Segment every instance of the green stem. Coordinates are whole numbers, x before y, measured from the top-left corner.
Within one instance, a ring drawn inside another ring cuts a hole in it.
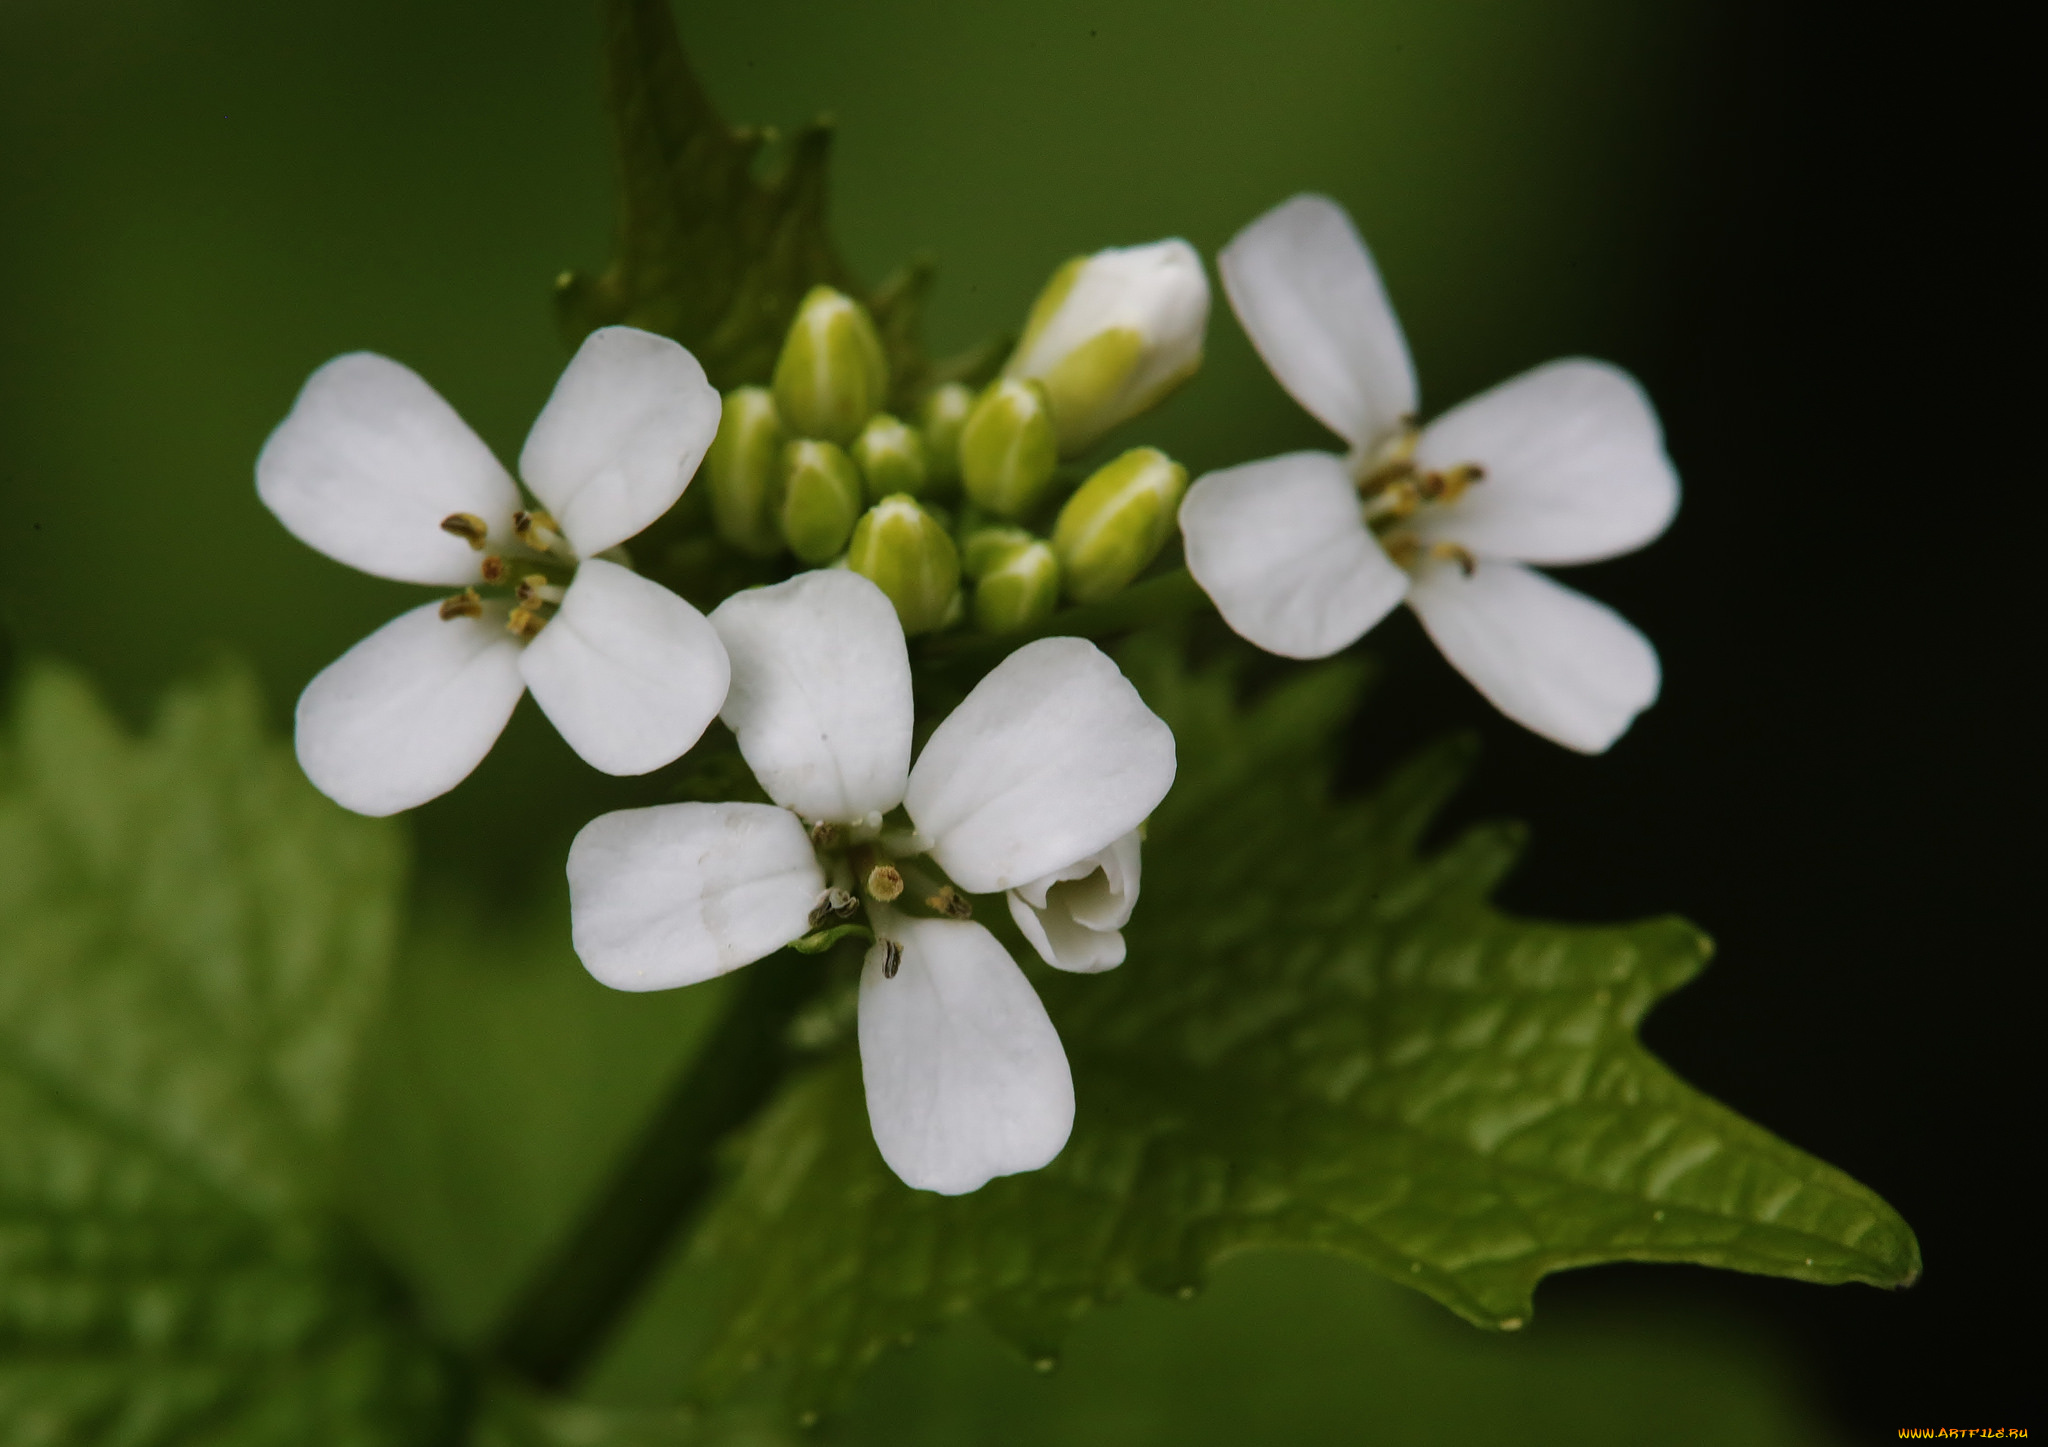
[[[826,979],[820,961],[781,951],[742,971],[720,1020],[566,1239],[509,1307],[492,1338],[489,1355],[500,1365],[537,1388],[560,1391],[578,1377],[638,1299],[680,1229],[701,1208],[715,1181],[715,1153],[722,1140],[761,1109],[790,1066],[787,1025]]]
[[[1184,616],[1208,605],[1208,600],[1186,570],[1181,567],[1146,580],[1105,601],[1062,610],[1034,626],[995,637],[957,632],[919,641],[914,660],[944,667],[972,664],[988,667],[1024,644],[1052,635],[1094,638]]]

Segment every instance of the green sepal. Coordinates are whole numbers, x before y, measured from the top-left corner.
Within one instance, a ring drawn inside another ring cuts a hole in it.
[[[824,953],[843,940],[851,938],[870,945],[875,937],[867,925],[856,923],[842,923],[804,935],[791,943],[788,947],[804,955],[815,955]]]

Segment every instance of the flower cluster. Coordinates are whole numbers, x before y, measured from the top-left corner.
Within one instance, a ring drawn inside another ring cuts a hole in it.
[[[1643,546],[1671,521],[1678,485],[1641,388],[1606,364],[1566,360],[1535,369],[1417,428],[1414,370],[1369,254],[1342,210],[1320,197],[1297,197],[1250,224],[1218,258],[1231,306],[1282,385],[1348,445],[1211,471],[1188,489],[1183,467],[1152,447],[1127,450],[1083,475],[1069,464],[1192,375],[1201,359],[1210,295],[1199,257],[1177,239],[1076,258],[1054,274],[1001,373],[980,389],[935,384],[891,415],[889,361],[861,304],[825,287],[804,298],[767,385],[717,392],[676,342],[624,326],[592,332],[563,374],[520,454],[521,486],[419,376],[382,356],[344,355],[315,372],[257,460],[258,494],[291,532],[325,554],[372,574],[445,590],[369,636],[312,680],[297,706],[297,752],[312,782],[351,810],[384,815],[425,803],[468,776],[527,690],[573,748],[599,770],[640,775],[676,760],[720,717],[770,803],[668,803],[604,814],[580,831],[567,858],[576,951],[595,978],[624,991],[666,989],[712,979],[789,946],[814,953],[852,935],[866,940],[856,1022],[870,1122],[882,1157],[911,1186],[955,1194],[1053,1159],[1073,1124],[1074,1086],[1054,1024],[1008,948],[974,915],[992,896],[1045,965],[1080,974],[1117,967],[1140,888],[1143,826],[1175,778],[1175,740],[1107,656],[1081,637],[1044,636],[1008,652],[912,754],[916,723],[908,637],[969,623],[988,635],[1045,631],[1059,604],[1106,600],[1154,565],[1178,517],[1188,570],[1235,632],[1274,654],[1313,659],[1349,646],[1404,600],[1454,665],[1510,717],[1570,748],[1605,750],[1658,692],[1657,655],[1619,616],[1528,567],[1590,561]],[[814,568],[725,598],[709,616],[636,570],[622,546],[675,505],[705,461],[716,537],[739,554]]]
[[[1086,454],[1109,430],[1157,403],[1199,369],[1209,308],[1209,288],[1200,259],[1185,241],[1170,240],[1074,258],[1059,269],[1039,297],[1001,374],[978,392],[955,380],[931,386],[914,402],[914,423],[884,411],[892,391],[888,362],[872,319],[859,302],[825,286],[803,300],[778,357],[771,384],[728,391],[708,467],[715,525],[728,546],[756,558],[790,555],[812,567],[838,561],[874,582],[892,599],[905,632],[914,636],[968,621],[990,635],[1019,631],[1050,617],[1061,601],[1096,602],[1123,589],[1150,565],[1168,539],[1187,473],[1157,448],[1134,448],[1099,467],[1060,503],[1062,465]],[[1044,536],[1030,530],[1056,511]]]

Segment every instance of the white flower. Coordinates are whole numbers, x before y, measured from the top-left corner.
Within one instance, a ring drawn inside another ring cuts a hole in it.
[[[1294,658],[1320,658],[1351,644],[1405,598],[1448,660],[1506,715],[1555,742],[1589,754],[1606,750],[1660,691],[1660,666],[1648,640],[1610,609],[1522,565],[1586,563],[1640,549],[1669,525],[1679,493],[1654,411],[1636,381],[1611,365],[1577,358],[1544,364],[1466,402],[1416,431],[1416,376],[1371,257],[1343,210],[1322,196],[1296,196],[1249,224],[1219,255],[1219,269],[1235,312],[1276,378],[1306,409],[1351,444],[1348,457],[1307,451],[1226,469],[1197,480],[1180,512],[1189,569],[1233,629],[1265,650]]]
[[[1069,456],[1083,450],[1111,428],[1153,405],[1199,369],[1210,303],[1208,284],[1199,255],[1187,242],[1176,238],[1139,246],[1112,248],[1068,261],[1055,274],[1033,306],[1023,337],[1004,367],[1004,376],[1038,380],[1048,393],[1060,452]]]
[[[1073,1085],[1062,1047],[1041,1002],[1007,951],[969,912],[960,892],[1058,895],[1060,879],[1081,879],[1113,864],[1124,896],[1112,910],[1073,909],[1121,925],[1137,892],[1135,829],[1167,793],[1175,772],[1173,736],[1104,654],[1082,639],[1043,639],[1011,653],[935,730],[911,767],[913,709],[908,656],[893,606],[875,585],[848,571],[820,571],[730,597],[711,615],[733,663],[724,716],[753,772],[777,805],[681,803],[603,815],[578,834],[568,861],[575,949],[595,978],[618,989],[651,990],[695,983],[751,962],[864,905],[875,936],[860,983],[858,1031],[870,1124],[884,1159],[907,1184],[952,1195],[974,1190],[995,1176],[1040,1168],[1064,1146],[1073,1118]]]
[[[526,689],[582,758],[610,774],[641,774],[674,760],[697,740],[724,700],[729,666],[714,629],[692,605],[626,567],[599,557],[661,516],[682,494],[718,428],[721,401],[692,355],[671,340],[628,327],[592,332],[562,375],[522,449],[520,474],[545,510],[526,510],[518,486],[450,406],[408,367],[372,353],[342,355],[314,372],[256,464],[258,496],[296,537],[332,558],[379,577],[465,590],[403,614],[355,646],[311,681],[298,701],[296,743],[303,770],[320,790],[355,812],[381,816],[416,806],[453,788],[483,759]]]

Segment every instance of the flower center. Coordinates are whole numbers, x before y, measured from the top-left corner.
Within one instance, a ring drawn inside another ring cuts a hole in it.
[[[811,824],[808,834],[829,885],[813,906],[809,921],[812,932],[794,944],[802,952],[817,953],[854,930],[870,935],[885,947],[884,978],[893,978],[900,962],[900,946],[883,935],[883,910],[917,916],[961,920],[972,919],[973,904],[924,854],[926,842],[909,827],[885,829],[879,815],[854,824],[823,820]]]
[[[1433,509],[1451,506],[1486,475],[1483,466],[1470,462],[1443,469],[1424,469],[1413,459],[1420,431],[1410,423],[1388,442],[1353,459],[1352,468],[1364,520],[1395,564],[1412,573],[1428,560],[1454,561],[1469,577],[1476,565],[1471,553],[1454,542],[1425,543],[1413,525]]]
[[[513,530],[519,546],[505,554],[489,553],[479,561],[480,582],[441,603],[440,617],[444,620],[481,617],[488,601],[508,602],[507,628],[521,638],[530,639],[538,634],[559,605],[574,574],[577,560],[553,519],[544,510],[519,510],[512,515]],[[468,542],[474,551],[484,552],[489,535],[488,523],[473,513],[455,513],[442,520],[441,529]]]

